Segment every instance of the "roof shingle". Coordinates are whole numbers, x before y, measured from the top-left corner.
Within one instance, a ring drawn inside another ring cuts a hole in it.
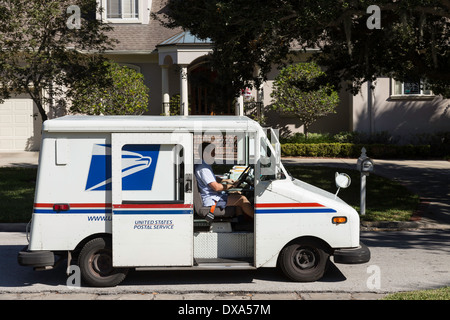
[[[115,47],[113,51],[144,51],[153,52],[158,44],[181,32],[182,28],[173,29],[169,29],[163,26],[160,22],[150,18],[150,22],[147,24],[133,23],[122,23],[110,24],[114,29],[110,33],[110,37],[118,40],[119,42]],[[153,0],[152,5],[151,12],[155,13],[159,13],[163,11],[166,5],[166,0]]]

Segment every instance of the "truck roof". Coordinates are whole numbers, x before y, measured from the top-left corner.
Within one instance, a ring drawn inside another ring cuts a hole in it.
[[[78,115],[71,115],[45,121],[43,127],[43,132],[154,132],[193,131],[205,131],[203,130],[216,131],[230,130],[257,131],[260,127],[256,121],[244,116],[149,116],[145,115],[137,116],[100,116]]]

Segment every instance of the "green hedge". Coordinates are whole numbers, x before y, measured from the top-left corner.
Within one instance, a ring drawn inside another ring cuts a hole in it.
[[[375,144],[361,145],[363,144],[341,143],[322,143],[312,144],[290,143],[286,143],[281,145],[282,156],[293,156],[316,157],[358,158],[361,154],[362,147],[365,147],[367,151],[367,155],[372,158],[419,158],[442,157],[449,156],[446,154],[441,154],[432,149],[430,145],[395,145]]]

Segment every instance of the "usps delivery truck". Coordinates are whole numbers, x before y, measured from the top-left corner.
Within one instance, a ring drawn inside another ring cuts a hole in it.
[[[50,269],[62,261],[79,266],[83,284],[91,286],[115,286],[124,280],[129,269],[143,270],[208,269],[232,270],[279,267],[288,278],[294,281],[315,281],[322,277],[332,255],[335,263],[367,263],[370,258],[370,250],[360,242],[360,220],[357,212],[337,196],[290,176],[281,162],[279,143],[272,130],[263,129],[258,123],[246,117],[234,116],[67,116],[44,122],[33,213],[29,228],[29,245],[17,254],[19,264],[41,270]],[[216,175],[236,180],[235,188],[229,191],[244,194],[254,208],[254,218],[250,220],[237,215],[239,210],[233,207],[217,208],[205,207],[200,196],[194,171],[195,164],[203,161],[197,146],[203,141],[213,142],[216,147],[214,170]],[[345,175],[336,175],[337,185],[345,187],[349,182]],[[212,211],[213,219],[204,219]]]

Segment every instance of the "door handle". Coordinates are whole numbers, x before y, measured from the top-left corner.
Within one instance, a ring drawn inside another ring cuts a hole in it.
[[[188,193],[192,193],[192,174],[185,174],[185,192]]]

